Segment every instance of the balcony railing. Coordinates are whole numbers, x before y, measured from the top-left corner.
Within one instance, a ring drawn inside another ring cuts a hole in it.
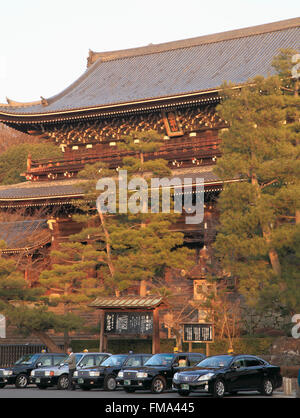
[[[73,155],[67,154],[61,158],[53,159],[47,159],[31,160],[29,169],[26,173],[49,172],[59,172],[63,169],[78,171],[86,164],[91,164],[102,161],[107,163],[112,168],[118,167],[124,157],[129,156],[139,156],[139,152],[116,149],[98,151],[100,150],[84,152],[78,150],[78,155]],[[166,144],[157,151],[153,152],[144,153],[144,161],[160,158],[170,161],[178,161],[197,160],[212,158],[220,155],[219,145],[221,140],[215,139],[211,139],[203,140],[202,138],[200,143],[195,143],[195,141],[191,141],[173,144]]]

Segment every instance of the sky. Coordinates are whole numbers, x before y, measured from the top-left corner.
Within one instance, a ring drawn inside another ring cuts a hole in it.
[[[184,39],[273,22],[300,16],[300,4],[299,0],[202,0],[48,0],[0,0],[0,103],[6,103],[6,98],[22,102],[39,100],[41,96],[48,98],[61,92],[86,71],[86,60],[90,49],[97,52],[124,49]]]

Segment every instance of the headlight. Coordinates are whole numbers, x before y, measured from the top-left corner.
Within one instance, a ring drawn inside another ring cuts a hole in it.
[[[204,375],[203,375],[198,378],[198,381],[205,381],[211,379],[211,377],[215,374],[213,373],[208,373]]]
[[[173,379],[177,380],[178,378],[178,373],[175,373],[173,377]]]
[[[148,374],[144,372],[137,372],[136,377],[139,378],[144,378],[148,377]]]
[[[46,371],[44,372],[45,376],[54,376],[54,371]]]
[[[100,376],[100,372],[98,371],[90,371],[89,374],[89,376],[93,377],[97,377]]]
[[[4,370],[3,375],[5,376],[9,376],[13,374],[12,370]]]
[[[74,377],[78,377],[78,371],[75,371],[73,374]]]
[[[120,371],[118,374],[119,379],[120,378],[123,378],[124,374],[123,371]]]

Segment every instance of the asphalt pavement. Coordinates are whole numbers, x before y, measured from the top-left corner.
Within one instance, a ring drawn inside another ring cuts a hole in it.
[[[134,393],[127,393],[122,390],[118,390],[110,392],[99,389],[95,389],[88,391],[84,391],[80,389],[73,391],[58,390],[55,388],[48,388],[44,390],[41,390],[34,386],[31,385],[24,389],[18,389],[13,386],[7,386],[0,390],[0,399],[25,398],[34,398],[38,399],[47,398],[69,398],[73,399],[84,398],[111,399],[133,399],[158,400],[163,399],[180,400],[192,400],[210,398],[212,397],[207,394],[200,394],[192,393],[187,397],[182,397],[177,394],[177,392],[171,391],[166,391],[161,394],[153,394],[148,391],[137,391]],[[267,398],[261,395],[257,392],[239,392],[236,396],[229,395],[225,395],[225,398]],[[273,394],[272,398],[295,398],[295,392],[291,395],[284,395],[284,393],[276,391]]]

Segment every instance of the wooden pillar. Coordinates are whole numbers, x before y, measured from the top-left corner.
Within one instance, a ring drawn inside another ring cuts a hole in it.
[[[147,296],[147,287],[146,282],[145,280],[141,280],[140,283],[140,285],[139,296],[143,297]]]
[[[207,357],[210,356],[210,350],[209,343],[206,343],[206,355]]]
[[[32,159],[31,154],[28,154],[27,159],[27,171],[30,171],[32,162]]]
[[[155,308],[153,311],[153,327],[152,346],[152,354],[155,354],[160,353],[160,342],[159,323],[159,312],[158,308]]]

